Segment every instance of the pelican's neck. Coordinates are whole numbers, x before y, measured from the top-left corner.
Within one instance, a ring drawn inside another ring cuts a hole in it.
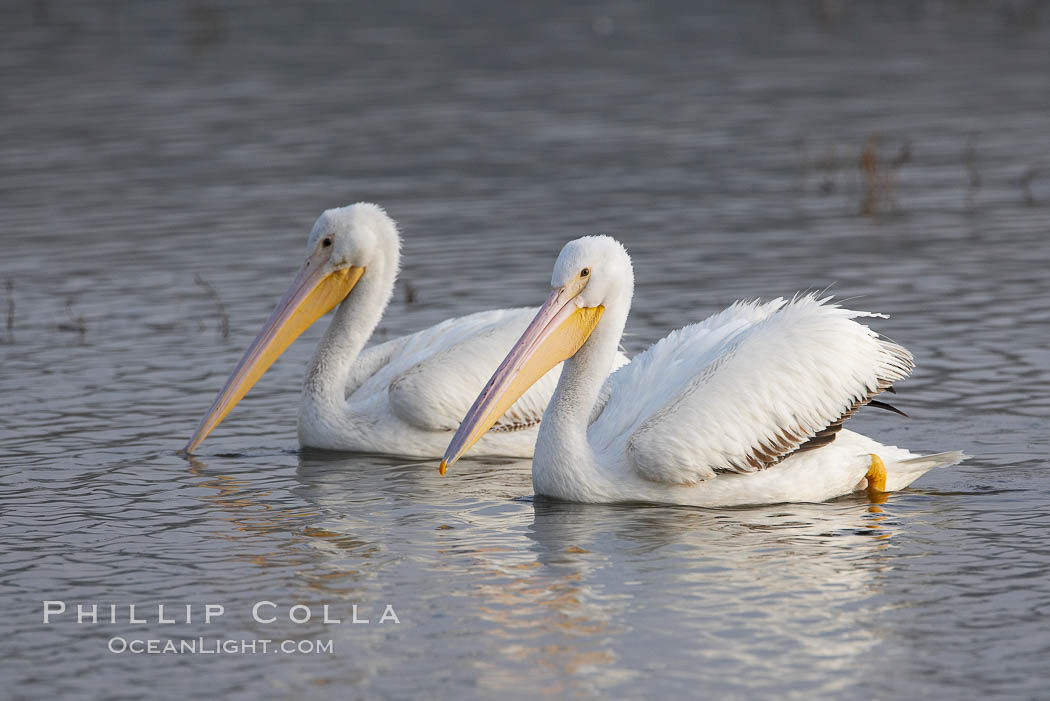
[[[533,462],[533,479],[537,492],[579,498],[574,483],[594,475],[597,467],[593,451],[587,439],[587,430],[602,387],[613,368],[631,303],[632,290],[628,287],[606,305],[601,319],[588,339],[572,358],[565,361],[558,385],[541,422]]]
[[[392,257],[370,264],[348,297],[337,307],[331,322],[318,346],[308,367],[303,389],[303,408],[317,410],[330,415],[334,413],[341,415],[345,409],[347,380],[355,361],[376,328],[392,296],[397,272],[397,254],[395,249]]]

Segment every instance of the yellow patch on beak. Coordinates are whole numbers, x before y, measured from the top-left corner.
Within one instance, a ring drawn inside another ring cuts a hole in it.
[[[486,386],[465,418],[449,446],[439,468],[441,474],[475,444],[531,386],[559,363],[573,356],[583,345],[598,323],[604,310],[604,306],[569,308],[572,298],[558,306],[553,303],[560,301],[553,294]]]
[[[261,331],[239,362],[233,373],[200,423],[196,432],[183,450],[187,453],[192,452],[225,417],[283,352],[313,323],[345,299],[364,273],[364,267],[349,267],[325,274],[321,265],[304,267],[282,298]]]

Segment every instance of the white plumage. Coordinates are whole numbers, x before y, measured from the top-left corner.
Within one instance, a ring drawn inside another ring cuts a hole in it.
[[[419,332],[365,348],[391,298],[400,262],[400,238],[395,223],[376,204],[360,203],[324,212],[315,223],[307,242],[307,256],[300,273],[222,390],[185,449],[191,453],[237,403],[275,359],[314,320],[334,306],[333,318],[308,367],[301,397],[298,431],[300,445],[324,449],[385,453],[421,457],[439,456],[488,376],[524,330],[536,309],[491,310],[447,320]],[[533,454],[538,424],[556,384],[560,368],[555,368],[509,409],[504,419],[482,440],[480,449],[484,454],[527,457]],[[627,361],[620,353],[617,365]]]
[[[705,321],[673,331],[609,380],[611,400],[589,431],[593,445],[625,454],[642,477],[659,482],[690,484],[715,477],[716,472],[753,472],[767,467],[861,403],[907,375],[912,366],[910,353],[851,319],[870,314],[842,309],[809,295],[790,301],[738,303]]]
[[[568,243],[559,257],[552,280],[553,294],[537,318],[567,319],[565,329],[579,313],[598,310],[598,321],[585,330],[586,340],[565,361],[562,376],[541,424],[533,465],[533,483],[537,493],[582,502],[645,501],[710,506],[798,501],[822,501],[866,487],[875,465],[874,453],[885,463],[885,490],[901,489],[932,467],[954,464],[964,458],[959,452],[920,456],[841,429],[841,422],[912,370],[912,357],[904,348],[881,337],[854,319],[880,315],[848,310],[812,295],[763,302],[740,302],[702,322],[676,330],[609,376],[606,369],[622,333],[633,292],[633,273],[627,252],[609,237],[588,237]],[[558,334],[552,322],[524,337],[481,396],[467,417],[476,424],[496,400],[491,394],[508,384],[507,376]],[[446,451],[446,464],[453,462],[468,448],[469,428],[465,423]]]
[[[364,349],[351,367],[345,383],[345,398],[341,407],[326,402],[323,393],[304,388],[298,430],[301,445],[323,449],[382,453],[421,457],[439,456],[490,374],[526,327],[537,308],[490,310],[447,320],[426,329]],[[480,455],[532,457],[539,423],[560,375],[560,365],[529,389],[479,443]]]

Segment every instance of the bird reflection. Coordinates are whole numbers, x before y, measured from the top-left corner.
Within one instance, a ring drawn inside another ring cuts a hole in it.
[[[238,542],[238,556],[279,575],[306,599],[368,601],[389,592],[432,626],[470,632],[469,648],[455,652],[485,693],[519,690],[524,670],[544,670],[544,692],[555,696],[605,691],[646,672],[629,653],[640,640],[661,640],[667,626],[695,628],[696,647],[673,652],[700,663],[733,654],[755,670],[819,658],[822,671],[844,672],[862,665],[878,638],[865,614],[892,568],[888,549],[897,525],[891,504],[875,505],[860,497],[828,503],[708,510],[677,506],[587,505],[518,496],[529,492],[530,461],[464,461],[457,481],[443,480],[413,461],[381,456],[302,452],[294,454],[294,470],[265,470],[245,460],[217,475],[200,459],[191,460],[192,474],[213,493],[207,498],[231,527],[216,536]],[[777,658],[754,655],[756,637],[782,650]],[[811,647],[830,638],[838,640],[834,656]]]
[[[212,515],[230,527],[212,532],[214,537],[237,542],[240,547],[231,550],[231,559],[245,560],[256,566],[265,568],[298,567],[312,563],[315,558],[311,548],[304,549],[301,545],[320,539],[338,543],[347,548],[349,544],[336,534],[311,525],[324,515],[319,509],[288,499],[281,488],[273,489],[260,488],[258,481],[253,475],[215,473],[210,470],[207,461],[190,456],[187,460],[191,474],[200,479],[198,485],[213,491],[206,499],[214,508]]]

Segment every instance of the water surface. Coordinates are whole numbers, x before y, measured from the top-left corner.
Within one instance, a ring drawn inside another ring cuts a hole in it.
[[[10,695],[304,697],[650,696],[686,693],[714,698],[1044,697],[1050,687],[1050,546],[1047,465],[1050,171],[1050,25],[1039,5],[912,4],[899,10],[816,3],[771,3],[730,10],[715,4],[546,4],[513,11],[465,1],[440,12],[423,3],[385,11],[318,2],[302,9],[188,1],[184,3],[14,3],[0,10],[0,236],[0,328],[1,598],[0,678]],[[294,430],[300,375],[322,328],[300,339],[190,462],[175,455],[295,271],[309,225],[324,207],[376,200],[402,225],[405,272],[377,336],[383,339],[479,309],[540,303],[559,246],[581,233],[613,233],[630,247],[638,283],[624,346],[633,354],[669,331],[743,298],[826,288],[855,307],[892,314],[876,328],[913,350],[919,367],[895,400],[911,419],[867,411],[851,427],[916,451],[965,450],[974,460],[932,473],[876,509],[861,499],[743,509],[575,505],[532,499],[528,461],[464,460],[444,479],[433,464],[406,459],[299,452]],[[106,650],[112,637],[333,641],[327,654],[135,655]],[[84,603],[197,606],[192,623],[160,624],[42,624],[42,600]],[[259,600],[279,603],[277,622],[255,623],[250,609]],[[207,626],[196,617],[206,603],[224,604],[227,613]],[[303,625],[288,621],[287,608],[303,603],[317,614]],[[370,625],[345,623],[353,603]],[[401,623],[377,623],[389,603]],[[319,621],[325,603],[344,624]]]

